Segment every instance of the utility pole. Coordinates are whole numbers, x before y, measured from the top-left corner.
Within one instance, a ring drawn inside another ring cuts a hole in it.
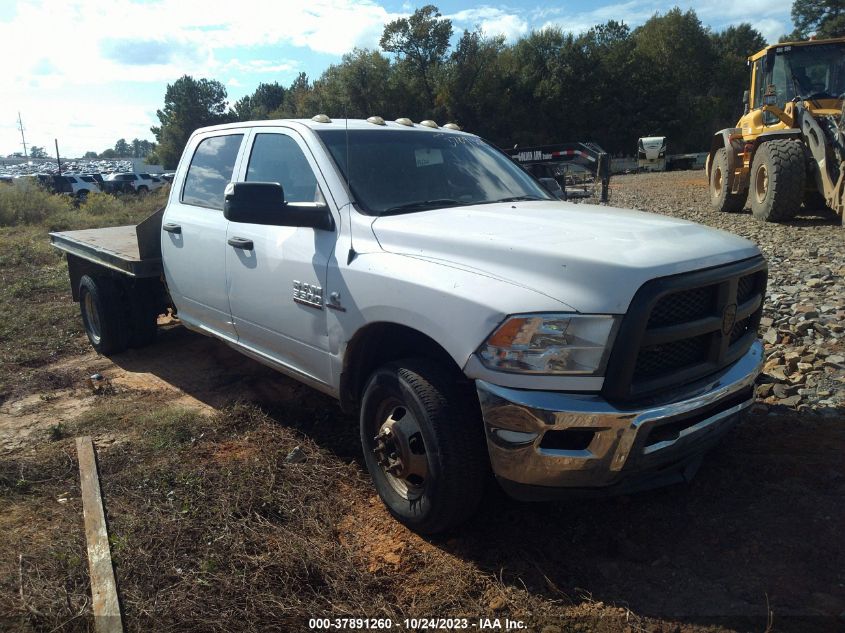
[[[28,159],[27,148],[24,133],[24,129],[21,118],[20,112],[18,112],[18,127],[21,133],[23,149],[24,149],[24,157]]]
[[[57,139],[54,139],[55,144],[57,161],[58,167],[58,175],[61,175],[61,163]]]

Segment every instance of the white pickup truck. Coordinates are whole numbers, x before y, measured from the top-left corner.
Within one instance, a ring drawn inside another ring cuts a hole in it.
[[[53,233],[53,245],[67,252],[72,291],[92,345],[103,355],[152,342],[158,314],[171,307],[186,327],[217,338],[238,350],[338,399],[345,411],[358,411],[363,455],[377,491],[392,514],[417,532],[432,533],[452,529],[475,512],[491,472],[510,495],[522,499],[627,492],[689,479],[705,454],[752,402],[763,353],[757,334],[767,279],[767,266],[754,244],[733,235],[660,215],[559,201],[503,153],[472,134],[428,121],[339,120],[320,115],[311,120],[282,120],[231,124],[197,130],[187,143],[165,208],[137,226]]]

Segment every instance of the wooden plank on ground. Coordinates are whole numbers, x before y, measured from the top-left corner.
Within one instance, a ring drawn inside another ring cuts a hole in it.
[[[122,633],[122,621],[112,563],[92,438],[86,435],[76,439],[79,466],[84,518],[95,624],[96,633]]]

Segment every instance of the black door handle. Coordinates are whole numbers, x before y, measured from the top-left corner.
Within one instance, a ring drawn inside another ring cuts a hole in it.
[[[171,223],[167,223],[162,226],[163,230],[167,232],[177,234],[181,234],[182,230],[181,226],[177,224]]]
[[[236,237],[232,237],[227,240],[229,245],[234,246],[232,247],[247,250],[253,250],[254,245],[252,240],[246,238]]]

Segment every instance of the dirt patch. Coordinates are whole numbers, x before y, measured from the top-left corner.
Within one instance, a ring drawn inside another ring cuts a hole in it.
[[[280,402],[302,392],[304,387],[230,349],[218,341],[192,333],[176,324],[161,328],[158,343],[141,350],[131,350],[107,359],[91,351],[55,362],[37,370],[32,381],[32,391],[8,399],[0,407],[0,454],[13,452],[47,439],[56,427],[69,424],[102,401],[103,397],[133,397],[143,395],[150,404],[165,403],[210,414],[219,408],[240,400],[262,403]],[[179,348],[178,362],[174,362],[168,348],[175,345]]]
[[[59,429],[61,425],[66,425],[92,406],[96,400],[95,396],[85,394],[78,390],[62,390],[32,394],[8,401],[0,408],[0,455],[13,452],[32,444],[48,439],[52,429]]]
[[[355,506],[351,508],[349,514],[340,520],[337,529],[339,543],[350,551],[356,559],[371,573],[377,573],[386,570],[400,570],[403,566],[408,567],[410,560],[407,554],[409,547],[420,548],[431,547],[423,539],[395,521],[386,510],[378,497],[372,494],[364,506]]]
[[[226,441],[216,444],[212,449],[211,455],[213,459],[221,461],[241,461],[254,458],[258,452],[255,446],[247,443],[232,441]]]

